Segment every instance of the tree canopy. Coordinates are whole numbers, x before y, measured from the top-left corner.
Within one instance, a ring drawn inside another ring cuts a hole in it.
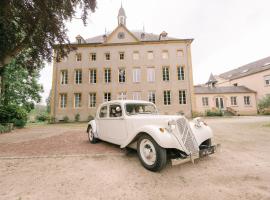
[[[94,12],[96,7],[96,0],[1,0],[0,3],[0,67],[10,63],[12,59],[21,53],[22,51],[32,49],[29,53],[32,59],[31,63],[39,62],[43,60],[51,61],[52,55],[53,45],[57,43],[57,51],[62,56],[66,55],[71,49],[69,45],[63,45],[70,43],[66,33],[67,31],[65,24],[65,21],[70,20],[75,16],[77,10],[81,10],[81,19],[85,25],[89,12]],[[33,67],[33,65],[24,65]]]

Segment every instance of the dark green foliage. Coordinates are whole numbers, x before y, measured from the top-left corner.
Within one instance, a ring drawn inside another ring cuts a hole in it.
[[[75,118],[75,122],[78,122],[80,119],[80,114],[78,114],[80,113],[76,114],[74,120]]]
[[[0,0],[0,67],[2,65],[9,64],[14,57],[21,53],[22,50],[31,49],[30,55],[33,59],[29,61],[33,63],[44,59],[50,61],[52,57],[52,48],[55,43],[59,44],[57,47],[57,51],[60,55],[64,55],[73,48],[69,45],[62,45],[65,43],[69,43],[65,22],[75,17],[76,11],[81,10],[81,18],[84,24],[86,24],[86,20],[90,11],[95,11],[96,5],[96,0],[33,0],[29,1],[23,0],[16,0],[12,1],[8,0]],[[34,65],[30,64],[25,66],[31,71]]]
[[[42,121],[43,122],[48,120],[49,118],[48,113],[44,112],[43,113],[39,113],[36,117],[37,122],[38,121]]]
[[[222,114],[221,110],[207,110],[206,112],[206,116],[223,116],[223,112]]]
[[[14,126],[18,127],[22,127],[26,124],[27,120],[27,110],[24,108],[20,106],[16,105],[11,105],[7,105],[6,106],[0,105],[0,123],[14,123]]]
[[[13,129],[13,124],[11,123],[8,123],[4,124],[0,124],[0,133],[4,133],[9,132]]]
[[[49,116],[48,119],[48,123],[51,124],[55,123],[56,121],[55,117],[51,116]]]
[[[266,115],[270,115],[270,95],[266,95],[264,98],[259,101],[258,105],[259,113]]]

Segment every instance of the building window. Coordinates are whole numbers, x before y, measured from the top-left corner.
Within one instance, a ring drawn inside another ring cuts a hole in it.
[[[121,100],[126,100],[126,92],[120,92],[118,95],[118,99]]]
[[[250,100],[250,96],[244,96],[244,104],[246,105],[250,105],[251,104]]]
[[[231,99],[231,104],[232,106],[236,106],[237,104],[237,97],[236,96],[232,96]]]
[[[180,66],[178,67],[177,68],[177,72],[178,80],[184,80],[184,67]]]
[[[75,93],[74,96],[74,107],[77,108],[81,107],[81,93]]]
[[[63,70],[62,72],[61,70],[61,84],[64,85],[64,84],[68,84],[68,71],[67,70]]]
[[[171,91],[169,90],[165,90],[163,94],[164,98],[164,105],[171,105]]]
[[[82,70],[75,70],[75,83],[77,84],[81,84],[82,82]]]
[[[105,83],[110,83],[111,81],[111,69],[110,68],[106,68],[104,72]]]
[[[105,93],[104,94],[104,102],[112,101],[111,100],[111,93],[107,92]]]
[[[177,57],[182,57],[183,55],[183,50],[177,50]]]
[[[82,54],[81,53],[77,53],[76,56],[76,61],[81,61],[82,59]]]
[[[164,59],[168,59],[169,56],[168,51],[164,50],[163,52],[162,50],[162,58]]]
[[[264,77],[265,85],[268,86],[270,85],[270,75]]]
[[[179,104],[186,104],[186,91],[184,90],[180,90],[179,93]]]
[[[67,104],[67,94],[60,94],[60,107],[62,108],[66,108]]]
[[[139,68],[133,68],[133,82],[136,83],[140,82],[141,76],[141,69]]]
[[[133,52],[133,60],[139,60],[139,53],[140,52],[137,51]]]
[[[89,74],[89,82],[93,84],[96,83],[97,70],[95,69],[90,69]]]
[[[209,104],[208,97],[202,97],[202,102],[203,106],[209,106]]]
[[[169,67],[163,67],[162,70],[163,81],[169,81]]]
[[[124,52],[120,52],[119,54],[119,58],[120,60],[124,60]]]
[[[126,78],[125,69],[119,69],[119,83],[125,83]]]
[[[105,53],[105,58],[106,60],[110,60],[110,53]]]
[[[238,86],[238,84],[236,83],[232,84],[235,86]]]
[[[141,100],[141,92],[133,92],[133,100]]]
[[[96,93],[90,93],[89,96],[89,107],[96,107]]]
[[[81,38],[78,38],[77,41],[78,44],[81,44]]]
[[[155,68],[153,67],[149,68],[147,68],[147,81],[150,82],[155,82]]]
[[[149,91],[148,96],[148,101],[149,101],[155,104],[155,100],[156,100],[155,96],[155,92],[153,91]]]
[[[97,57],[96,58],[96,53],[90,53],[90,58],[92,61],[96,61]]]
[[[154,56],[153,51],[149,51],[148,50],[147,55],[148,60],[153,60]]]

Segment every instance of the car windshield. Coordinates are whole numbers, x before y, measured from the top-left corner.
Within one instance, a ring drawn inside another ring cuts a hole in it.
[[[126,103],[126,107],[125,105],[127,115],[145,114],[156,114],[157,112],[156,107],[154,105],[145,103],[146,104],[140,103],[141,104],[135,103],[128,103],[127,105]]]

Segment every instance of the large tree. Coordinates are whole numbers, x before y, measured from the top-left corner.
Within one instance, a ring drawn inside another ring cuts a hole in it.
[[[81,15],[80,17],[85,25],[89,12],[94,12],[96,7],[96,0],[1,0],[0,3],[0,67],[3,67],[8,64],[18,55],[24,50],[31,49],[30,55],[32,58],[32,62],[40,62],[40,60],[51,60],[52,56],[53,45],[58,42],[57,51],[61,56],[67,55],[65,54],[71,50],[70,45],[64,45],[69,43],[66,31],[65,21],[70,20],[75,17],[76,11],[80,10]],[[24,65],[30,67],[34,65]]]

